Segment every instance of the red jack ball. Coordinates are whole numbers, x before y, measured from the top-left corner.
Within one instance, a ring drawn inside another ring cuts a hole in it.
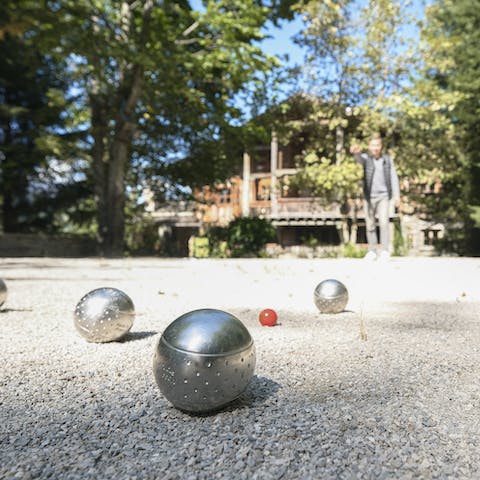
[[[259,315],[259,319],[260,323],[264,326],[275,326],[277,322],[278,317],[275,311],[271,309],[265,309],[261,311]]]

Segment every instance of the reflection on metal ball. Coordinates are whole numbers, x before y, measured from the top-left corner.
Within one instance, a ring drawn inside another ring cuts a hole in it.
[[[327,279],[316,286],[314,293],[314,300],[315,304],[321,313],[338,313],[343,311],[348,302],[348,292],[345,286],[340,281],[333,279]]]
[[[229,313],[215,309],[201,309],[184,314],[172,322],[165,330],[156,347],[153,362],[153,367],[155,379],[162,393],[177,408],[191,412],[204,412],[219,409],[239,396],[246,388],[253,375],[256,359],[254,343],[250,334],[241,321]]]
[[[132,327],[135,314],[133,302],[128,295],[118,289],[105,287],[93,290],[85,295],[77,304],[74,313],[74,324],[77,330],[87,341],[99,343],[115,341],[119,339],[127,333]]]
[[[3,279],[0,279],[0,307],[4,304],[7,298],[7,287]]]

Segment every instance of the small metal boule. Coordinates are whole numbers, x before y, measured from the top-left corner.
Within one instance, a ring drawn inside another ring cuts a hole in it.
[[[215,309],[200,309],[184,314],[172,322],[163,333],[155,349],[153,364],[153,369],[156,382],[164,395],[176,408],[191,412],[205,412],[219,409],[238,397],[246,388],[253,375],[256,361],[256,354],[253,340],[247,329],[241,321],[229,313]]]
[[[103,287],[93,290],[86,294],[77,304],[74,313],[74,324],[76,329],[87,341],[98,343],[109,342],[117,340],[124,336],[132,327],[135,314],[133,303],[129,296],[122,291],[114,288]]]
[[[314,292],[314,300],[315,304],[321,313],[338,313],[344,310],[348,302],[348,291],[343,283],[334,279],[327,279],[318,284]]]
[[[0,307],[4,304],[7,298],[7,288],[6,284],[3,279],[0,279]]]

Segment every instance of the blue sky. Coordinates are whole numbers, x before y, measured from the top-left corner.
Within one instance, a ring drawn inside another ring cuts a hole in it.
[[[302,29],[303,23],[298,15],[296,19],[290,22],[286,21],[281,22],[278,27],[274,27],[270,24],[268,28],[264,31],[270,38],[265,39],[262,43],[262,48],[267,54],[281,56],[288,55],[288,60],[287,65],[292,66],[303,62],[303,57],[304,53],[302,49],[293,43],[292,37]]]

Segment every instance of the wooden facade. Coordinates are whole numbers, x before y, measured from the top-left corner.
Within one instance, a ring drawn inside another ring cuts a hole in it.
[[[337,245],[346,239],[353,243],[366,244],[366,238],[362,200],[351,201],[346,206],[336,202],[328,205],[321,199],[303,195],[295,189],[288,180],[298,172],[295,163],[296,152],[289,146],[285,147],[279,144],[277,137],[273,134],[270,146],[258,146],[251,152],[244,152],[243,157],[242,173],[231,177],[228,181],[211,186],[205,186],[194,191],[195,202],[188,203],[188,207],[175,211],[171,209],[156,210],[153,215],[158,220],[168,224],[171,229],[188,231],[188,235],[177,232],[176,236],[184,240],[194,232],[198,232],[213,226],[225,226],[235,218],[252,216],[268,219],[277,228],[279,245],[283,248],[306,243],[313,240],[318,245]],[[404,235],[409,245],[418,253],[427,253],[433,251],[433,241],[443,236],[444,226],[427,221],[429,216],[422,213],[421,207],[409,201],[408,192],[421,189],[424,195],[437,194],[441,191],[441,182],[436,180],[428,184],[420,185],[403,178],[401,183],[402,199],[402,224],[404,224]],[[392,205],[391,216],[391,238],[393,242],[394,221],[397,217]]]
[[[252,216],[269,219],[279,232],[279,242],[284,246],[301,243],[302,239],[308,236],[317,238],[323,243],[339,243],[347,220],[355,220],[355,224],[362,222],[363,214],[360,202],[353,203],[346,209],[339,202],[326,206],[320,199],[299,194],[289,181],[297,172],[295,165],[295,152],[289,147],[280,146],[276,137],[273,134],[270,146],[258,147],[252,152],[244,152],[243,157],[242,175],[233,176],[226,183],[204,188],[195,192],[196,203],[196,215],[201,224],[207,227],[211,225],[225,225],[235,218]]]

